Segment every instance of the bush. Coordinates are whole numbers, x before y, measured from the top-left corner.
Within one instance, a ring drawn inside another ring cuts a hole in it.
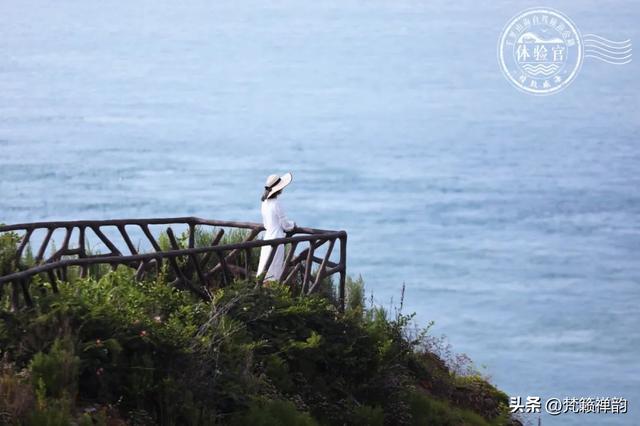
[[[66,397],[58,399],[45,397],[44,385],[40,379],[40,387],[37,392],[37,403],[35,408],[25,419],[24,424],[28,426],[67,426],[71,424],[71,400]]]
[[[11,425],[18,424],[18,419],[24,418],[32,411],[35,404],[35,396],[33,388],[23,376],[17,374],[10,365],[0,364],[0,424],[5,425]]]
[[[58,338],[54,343],[49,353],[45,354],[40,352],[35,355],[30,364],[31,376],[35,387],[41,387],[46,391],[46,395],[56,398],[60,398],[66,395],[70,397],[75,398],[77,391],[78,379],[79,359],[74,353],[72,345],[68,340],[64,342]]]
[[[350,423],[354,425],[371,426],[383,426],[384,422],[384,412],[383,408],[379,406],[375,407],[371,407],[366,405],[362,405],[357,407],[353,410],[353,414]]]
[[[0,234],[0,276],[10,274],[18,270],[18,263],[16,257],[16,253],[20,239],[19,235],[14,232],[6,232]]]
[[[32,416],[21,424],[76,424],[180,425],[247,424],[358,425],[485,424],[483,418],[496,424],[506,423],[504,396],[480,377],[466,378],[452,373],[437,355],[424,350],[424,331],[411,332],[412,317],[397,312],[392,319],[383,308],[364,308],[362,279],[349,280],[349,310],[343,315],[331,299],[317,295],[301,298],[291,294],[290,288],[279,284],[255,288],[253,283],[238,282],[215,292],[211,302],[202,302],[189,293],[168,286],[162,276],[139,283],[130,269],[121,267],[99,278],[76,279],[73,283],[59,283],[60,294],[36,294],[35,309],[16,312],[0,311],[0,340],[3,356],[16,364],[0,381],[0,410],[13,418],[31,412]],[[493,401],[482,406],[473,403],[478,400]]]
[[[353,280],[349,275],[346,280],[346,309],[357,313],[361,315],[364,311],[365,307],[365,298],[364,281],[360,275],[357,280]]]
[[[412,392],[410,398],[410,407],[413,426],[489,426],[489,423],[479,415],[473,412],[454,407],[444,400],[439,400],[418,392]]]
[[[247,411],[235,416],[231,421],[231,425],[243,426],[247,425],[258,426],[318,426],[318,423],[307,413],[298,411],[293,403],[281,400],[257,400],[250,405]]]

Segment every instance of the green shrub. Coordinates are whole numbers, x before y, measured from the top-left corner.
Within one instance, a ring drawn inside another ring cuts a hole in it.
[[[346,310],[354,311],[361,315],[364,311],[365,307],[365,297],[364,282],[361,275],[355,280],[349,276],[346,280]]]
[[[25,426],[67,426],[71,424],[71,400],[66,396],[59,398],[47,398],[44,381],[41,377],[37,382],[36,395],[37,401],[35,409],[28,415],[25,422]]]
[[[414,392],[410,394],[409,403],[412,419],[412,426],[489,426],[489,423],[479,415],[471,411],[461,409],[453,406],[445,400],[436,399],[419,392]]]
[[[42,386],[48,396],[59,398],[63,397],[65,394],[74,398],[77,392],[79,365],[79,359],[74,353],[72,345],[69,341],[65,341],[57,339],[54,343],[49,353],[37,353],[33,358],[30,364],[31,375],[34,386]]]
[[[307,413],[298,411],[292,402],[280,400],[257,400],[250,405],[247,411],[233,417],[231,421],[231,425],[238,426],[252,425],[253,426],[316,426],[319,424]]]
[[[19,266],[16,257],[16,252],[21,238],[16,232],[5,232],[0,234],[0,276],[10,274],[17,271]]]
[[[364,426],[383,426],[384,422],[384,412],[383,408],[379,406],[375,407],[371,407],[366,405],[362,405],[355,408],[352,415],[351,424],[355,425]]]

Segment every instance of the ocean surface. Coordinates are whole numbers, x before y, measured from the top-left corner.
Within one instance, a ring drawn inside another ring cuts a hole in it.
[[[293,171],[294,181],[282,197],[289,216],[303,226],[348,230],[348,272],[361,275],[378,303],[388,306],[406,283],[405,312],[416,312],[421,325],[434,320],[433,334],[446,334],[455,351],[467,353],[494,382],[512,396],[569,397],[625,397],[629,402],[629,414],[542,416],[542,425],[640,425],[640,86],[638,62],[619,67],[587,59],[576,81],[562,93],[546,98],[519,93],[503,78],[495,57],[499,33],[513,14],[539,4],[521,1],[422,0],[320,1],[143,0],[130,2],[4,0],[0,2],[0,222],[194,215],[210,218],[260,221],[259,198],[264,180],[271,173]],[[640,6],[635,0],[601,1],[553,1],[553,7],[569,15],[582,32],[640,43]]]

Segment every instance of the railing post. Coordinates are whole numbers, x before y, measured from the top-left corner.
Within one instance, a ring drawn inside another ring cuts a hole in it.
[[[20,280],[20,285],[22,289],[23,294],[23,298],[25,302],[25,304],[29,307],[33,307],[33,303],[29,290],[29,279],[27,278],[25,279]]]
[[[347,235],[344,231],[344,235],[340,237],[340,275],[339,292],[340,308],[343,313],[345,309],[345,300],[346,270],[347,243]]]
[[[291,259],[293,258],[298,242],[294,242],[290,244],[289,250],[286,255],[284,262],[283,269],[281,276],[277,278],[279,282],[284,283],[283,280],[287,275],[288,272],[290,268]],[[286,247],[285,245],[285,249],[286,251]]]
[[[59,291],[57,284],[57,278],[53,270],[50,270],[46,272],[54,293],[58,293]]]
[[[189,224],[189,228],[188,247],[190,248],[194,248],[195,246],[195,237],[196,227],[195,223],[191,222]]]
[[[309,243],[309,250],[307,254],[307,258],[305,264],[305,270],[302,283],[301,290],[301,296],[305,296],[304,295],[307,290],[308,284],[311,276],[311,269],[313,264],[314,250],[314,242],[312,239]]]
[[[18,311],[20,303],[19,300],[19,282],[14,280],[11,284],[12,289],[11,296],[11,311],[14,312]]]
[[[87,257],[86,248],[86,240],[85,236],[86,228],[85,226],[79,226],[79,235],[78,240],[79,252],[78,257],[83,258]],[[80,268],[80,277],[85,279],[88,275],[88,266],[83,264]]]

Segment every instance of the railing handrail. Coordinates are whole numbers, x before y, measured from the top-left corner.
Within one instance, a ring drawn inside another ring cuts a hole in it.
[[[185,216],[183,217],[155,218],[111,219],[66,221],[49,221],[33,222],[4,225],[0,225],[0,232],[4,232],[20,230],[32,230],[44,228],[63,228],[80,227],[103,226],[142,225],[159,225],[178,224],[182,223],[187,224],[216,226],[221,227],[232,227],[248,229],[257,229],[264,230],[263,225],[255,222],[237,221],[228,221],[205,219],[193,216]],[[334,231],[303,227],[296,227],[296,231],[300,233],[316,234],[321,233],[332,232]]]

